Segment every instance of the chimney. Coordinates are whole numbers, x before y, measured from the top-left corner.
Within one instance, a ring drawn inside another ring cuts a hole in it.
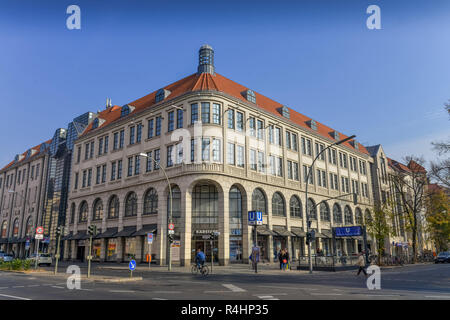
[[[212,47],[208,45],[204,44],[200,49],[199,52],[199,56],[198,75],[199,75],[203,73],[208,73],[213,75],[215,74],[214,59],[214,51]]]

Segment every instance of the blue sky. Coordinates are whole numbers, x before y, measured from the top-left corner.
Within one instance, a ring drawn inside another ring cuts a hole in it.
[[[399,160],[408,154],[423,155],[429,160],[435,157],[430,146],[430,141],[447,139],[450,135],[449,121],[442,104],[450,98],[450,1],[362,1],[233,1],[148,1],[126,0],[54,1],[2,0],[0,4],[0,101],[3,115],[0,119],[0,167],[12,160],[16,154],[52,137],[56,128],[65,127],[70,120],[87,111],[96,111],[103,108],[107,97],[112,98],[113,104],[122,105],[196,71],[198,48],[206,42],[215,48],[215,63],[217,72],[346,134],[357,134],[357,140],[366,145],[382,144],[389,156]],[[66,7],[75,3],[81,7],[81,30],[67,30],[66,25]],[[381,30],[370,30],[366,27],[367,7],[376,3],[381,9]]]

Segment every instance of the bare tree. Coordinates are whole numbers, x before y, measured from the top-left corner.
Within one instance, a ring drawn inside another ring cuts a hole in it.
[[[411,156],[407,156],[405,159],[408,164],[407,168],[397,167],[393,172],[391,178],[394,190],[399,199],[400,204],[403,210],[402,215],[404,219],[406,229],[411,232],[412,237],[413,259],[414,263],[416,261],[417,251],[418,234],[421,229],[421,214],[425,204],[425,190],[427,183],[426,171],[423,167],[424,159]]]
[[[442,184],[448,188],[450,188],[450,157],[441,161],[433,162],[432,160],[430,167],[431,169],[429,174],[431,178],[437,182]],[[432,142],[435,151],[437,152],[438,156],[442,156],[446,154],[450,153],[450,141],[445,142]],[[446,110],[450,117],[450,98],[449,102],[444,104]]]

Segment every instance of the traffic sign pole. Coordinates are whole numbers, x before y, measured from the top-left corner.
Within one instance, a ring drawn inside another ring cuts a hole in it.
[[[39,246],[39,237],[37,240],[36,250],[35,265],[35,270],[37,269],[38,263]]]
[[[91,255],[92,239],[92,234],[90,237],[89,246],[88,259],[88,271],[87,278],[91,277],[90,276],[91,264]]]
[[[56,276],[58,268],[58,263],[60,252],[60,245],[61,233],[59,233],[58,238],[57,249],[56,254],[55,269],[54,273]]]

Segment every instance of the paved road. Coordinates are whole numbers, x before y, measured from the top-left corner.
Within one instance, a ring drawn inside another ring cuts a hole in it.
[[[82,281],[80,290],[69,290],[66,285],[66,277],[63,273],[58,276],[0,272],[0,299],[62,299],[74,300],[78,299],[99,300],[103,299],[164,300],[180,299],[186,300],[271,300],[300,299],[304,300],[331,299],[392,299],[396,300],[417,299],[450,300],[450,264],[424,264],[384,269],[381,274],[381,290],[367,290],[364,276],[355,277],[355,271],[335,272],[317,272],[311,275],[303,271],[280,271],[275,268],[264,270],[254,275],[247,267],[235,268],[217,268],[214,273],[205,278],[191,275],[187,270],[178,269],[169,273],[165,268],[156,267],[149,271],[143,267],[138,268],[132,275],[144,277],[142,281],[126,283],[103,283]],[[97,268],[92,271],[96,274],[127,277],[129,273],[123,267]],[[86,272],[83,266],[82,273]]]

